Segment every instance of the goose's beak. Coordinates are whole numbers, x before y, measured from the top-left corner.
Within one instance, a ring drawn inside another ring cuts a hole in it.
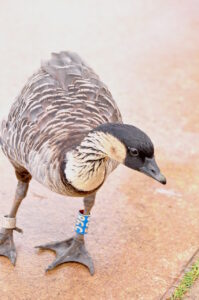
[[[154,157],[152,158],[146,158],[144,163],[142,167],[138,170],[141,172],[151,177],[159,182],[163,184],[166,184],[166,179],[164,175],[162,174],[161,173],[159,168],[156,162]]]

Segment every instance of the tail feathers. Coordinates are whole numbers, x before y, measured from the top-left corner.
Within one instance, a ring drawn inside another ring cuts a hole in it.
[[[98,79],[98,77],[88,65],[82,60],[78,54],[72,52],[66,51],[62,51],[64,52],[56,53],[52,53],[51,55],[51,59],[47,61],[42,62],[42,69],[46,71],[48,73],[54,78],[59,81],[61,87],[67,90],[69,84],[71,84],[76,77],[82,78],[84,79],[89,78]]]
[[[51,60],[52,64],[53,62],[62,65],[60,66],[64,66],[74,64],[79,65],[86,66],[85,62],[81,59],[79,55],[73,52],[67,51],[63,51],[59,53],[52,53],[51,56]]]

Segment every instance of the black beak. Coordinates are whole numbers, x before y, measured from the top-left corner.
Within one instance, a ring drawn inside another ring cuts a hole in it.
[[[160,171],[159,167],[158,167],[154,157],[152,158],[145,158],[145,160],[144,165],[138,170],[141,172],[153,178],[159,182],[163,184],[166,184],[166,178],[160,172]]]

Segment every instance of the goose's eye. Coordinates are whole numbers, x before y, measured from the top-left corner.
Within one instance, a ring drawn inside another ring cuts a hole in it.
[[[135,148],[130,148],[129,151],[130,155],[134,157],[138,156],[139,154],[138,150]]]

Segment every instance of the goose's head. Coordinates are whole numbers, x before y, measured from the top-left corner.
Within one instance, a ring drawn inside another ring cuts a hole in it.
[[[108,154],[108,156],[114,159],[128,167],[135,170],[143,173],[146,175],[151,177],[161,183],[166,185],[166,178],[162,175],[158,166],[155,160],[154,153],[154,148],[153,144],[151,140],[144,132],[137,128],[131,125],[119,124],[103,124],[97,128],[98,133],[102,132],[112,143],[107,143],[108,149],[105,149]]]
[[[87,136],[84,138],[79,146],[73,150],[67,153],[65,160],[65,168],[64,172],[67,180],[72,186],[81,191],[92,191],[98,188],[103,183],[106,176],[109,172],[109,167],[107,169],[107,162],[114,161],[121,163],[130,168],[143,173],[149,176],[163,184],[166,184],[166,178],[161,174],[154,157],[154,149],[153,144],[148,136],[139,129],[131,125],[106,123],[108,124],[103,124],[89,132]]]

